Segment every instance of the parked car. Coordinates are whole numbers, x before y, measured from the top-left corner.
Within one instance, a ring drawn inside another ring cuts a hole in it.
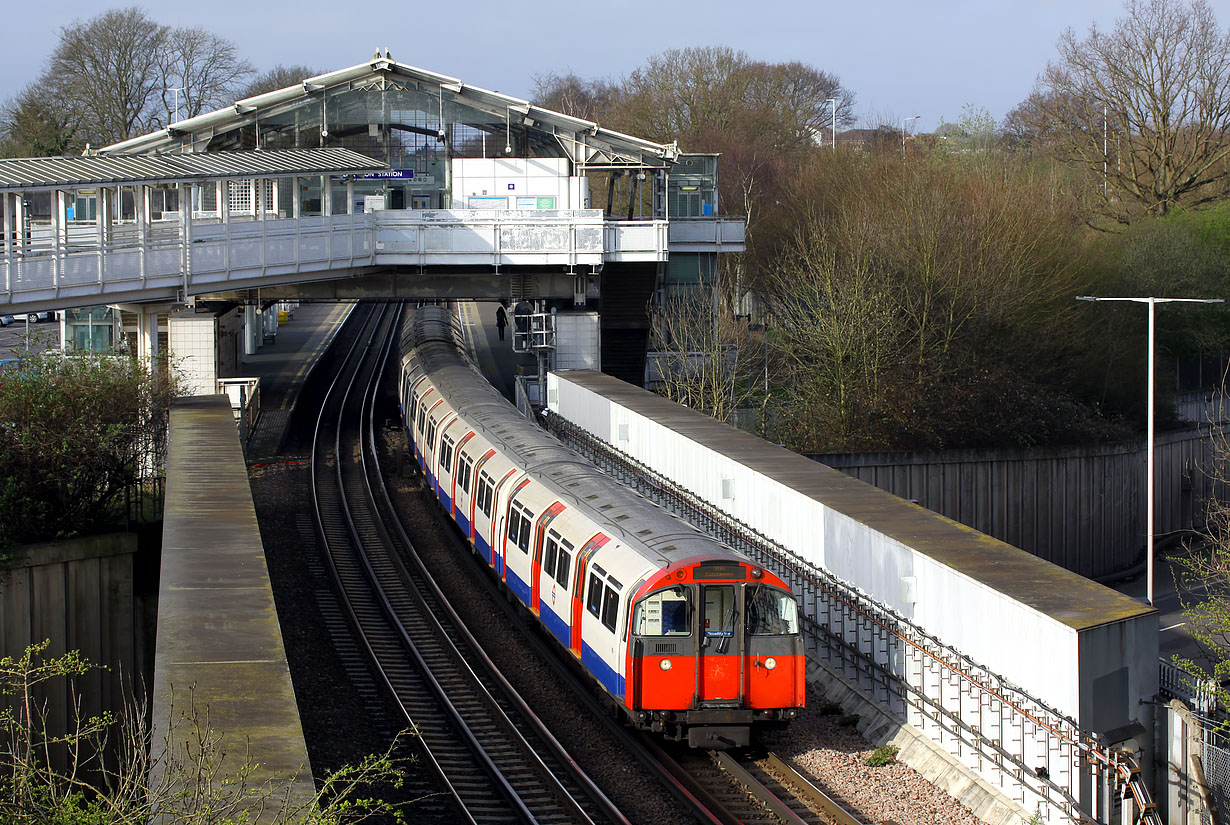
[[[16,318],[12,315],[0,315],[0,327],[8,326],[16,322]]]
[[[45,311],[43,312],[35,312],[17,316],[19,320],[27,320],[31,323],[38,323],[44,321],[49,321],[54,320],[55,316],[54,312],[50,311]]]

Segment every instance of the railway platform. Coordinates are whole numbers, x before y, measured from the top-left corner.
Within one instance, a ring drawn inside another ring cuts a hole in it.
[[[256,353],[246,357],[243,369],[245,375],[260,378],[260,414],[249,438],[247,452],[250,459],[267,458],[278,452],[285,437],[289,421],[305,379],[328,348],[354,306],[352,302],[302,303],[294,312],[293,319],[279,327],[276,340],[266,344]]]
[[[181,398],[172,408],[170,418],[154,683],[152,703],[154,771],[165,771],[169,761],[191,765],[203,733],[225,754],[224,773],[234,773],[247,761],[252,771],[246,786],[268,795],[255,822],[271,822],[284,805],[296,807],[312,799],[314,786],[242,451],[229,402],[222,395]],[[155,786],[165,777],[153,776]]]

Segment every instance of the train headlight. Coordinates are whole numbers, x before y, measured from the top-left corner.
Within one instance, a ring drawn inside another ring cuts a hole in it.
[[[664,671],[668,671],[672,669],[672,664],[671,660],[663,658],[665,659],[660,660],[659,665],[660,669]]]
[[[770,657],[765,659],[764,664],[765,668],[769,670],[775,669],[777,663],[774,657]]]

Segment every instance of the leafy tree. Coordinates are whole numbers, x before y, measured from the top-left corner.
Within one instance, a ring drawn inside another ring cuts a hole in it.
[[[1174,208],[1196,206],[1225,197],[1230,166],[1230,34],[1221,30],[1206,0],[1128,0],[1125,14],[1108,33],[1093,26],[1083,40],[1070,29],[1059,39],[1059,60],[1047,67],[1028,106],[1016,120],[1038,135],[1045,135],[1064,159],[1082,167],[1091,181],[1106,183],[1101,193],[1101,211],[1122,223],[1142,214],[1164,215]]]
[[[41,697],[54,690],[74,695],[73,680],[93,667],[74,651],[57,658],[45,657],[48,641],[29,646],[21,656],[0,658],[0,819],[12,825],[128,825],[158,821],[166,825],[237,825],[255,820],[268,807],[277,806],[278,813],[265,819],[276,825],[355,825],[381,815],[402,821],[400,808],[366,795],[381,783],[400,785],[404,774],[403,761],[394,756],[398,741],[386,752],[321,778],[316,796],[304,805],[287,805],[271,785],[257,785],[252,780],[254,765],[250,760],[227,766],[223,733],[210,728],[208,714],[189,699],[187,708],[172,708],[167,733],[152,757],[144,710],[135,707],[121,715],[84,716],[74,711],[63,731],[53,726]],[[118,741],[118,758],[103,759],[109,739]]]
[[[79,139],[80,130],[74,113],[60,105],[52,88],[45,82],[37,82],[29,85],[0,109],[0,155],[7,157],[37,157],[70,154],[79,151],[84,145]]]
[[[0,545],[38,541],[110,528],[115,524],[124,489],[146,476],[149,463],[157,461],[164,443],[167,412],[174,393],[174,384],[131,358],[94,354],[64,355],[51,351],[24,358],[16,367],[0,371]]]

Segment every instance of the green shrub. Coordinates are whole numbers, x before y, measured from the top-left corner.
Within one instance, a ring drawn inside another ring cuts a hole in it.
[[[871,767],[882,767],[894,763],[899,752],[899,748],[891,744],[887,744],[879,747],[867,758],[866,764]]]

